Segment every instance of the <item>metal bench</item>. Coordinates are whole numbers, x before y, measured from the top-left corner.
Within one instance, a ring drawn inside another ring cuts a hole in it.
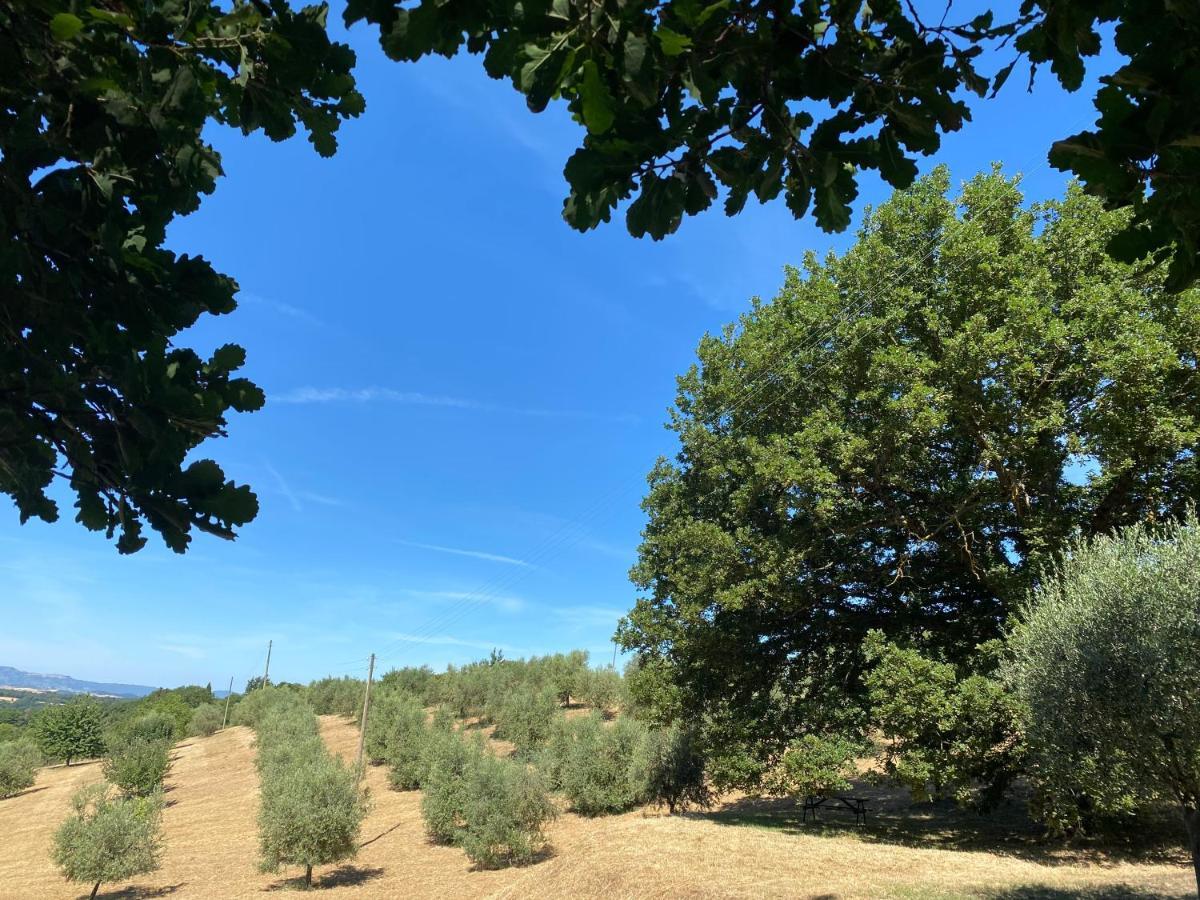
[[[843,808],[855,814],[855,824],[864,824],[866,820],[867,806],[872,798],[851,796],[808,796],[803,801],[802,821],[807,822],[808,815],[811,811],[814,821],[817,821],[817,810],[823,808],[837,810]]]

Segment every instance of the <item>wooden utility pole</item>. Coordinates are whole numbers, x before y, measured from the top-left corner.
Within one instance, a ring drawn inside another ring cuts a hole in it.
[[[361,777],[363,770],[363,760],[365,739],[368,717],[368,712],[375,660],[375,656],[373,652],[370,657],[368,676],[365,689],[363,708],[361,718],[356,767],[359,777]]]
[[[273,640],[269,640],[268,647],[268,653],[266,659],[266,664],[261,688],[265,688],[268,684],[269,674],[269,669]]]
[[[226,727],[230,703],[232,694],[233,676],[231,676],[229,684],[229,689],[227,693],[227,700],[224,711],[223,720],[221,728],[222,730]]]

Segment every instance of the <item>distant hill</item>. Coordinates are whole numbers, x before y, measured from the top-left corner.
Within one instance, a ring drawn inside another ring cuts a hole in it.
[[[105,683],[80,680],[65,675],[32,673],[5,666],[0,666],[0,688],[4,687],[19,688],[66,693],[87,693],[132,698],[144,696],[157,689],[151,686],[116,683]]]

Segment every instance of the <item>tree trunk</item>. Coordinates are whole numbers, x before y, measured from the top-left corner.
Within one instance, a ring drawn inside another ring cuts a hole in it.
[[[1194,807],[1184,807],[1183,814],[1188,833],[1189,843],[1197,885],[1198,896],[1200,893],[1200,808]]]
[[[94,886],[92,891],[90,895],[90,900],[95,900],[98,890],[100,886],[101,882],[98,881]]]
[[[311,888],[312,882],[312,873],[313,867],[309,864],[306,868],[306,872],[305,879],[306,888]]]

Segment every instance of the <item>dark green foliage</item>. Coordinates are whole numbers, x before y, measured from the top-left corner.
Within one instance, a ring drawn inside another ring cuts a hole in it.
[[[1128,814],[1147,802],[1177,805],[1186,824],[1200,889],[1200,665],[1200,524],[1193,511],[1180,523],[1154,528],[1140,524],[1073,546],[1057,565],[1047,570],[1011,636],[1014,663],[1010,672],[1022,707],[1026,736],[1045,798],[1044,811],[1051,825],[1062,831],[1079,825],[1079,797],[1101,812]]]
[[[187,733],[191,736],[210,736],[221,728],[224,717],[224,710],[219,704],[207,703],[196,708],[189,722]]]
[[[826,795],[850,788],[850,780],[856,773],[855,761],[862,749],[861,744],[837,735],[806,734],[789,745],[772,768],[764,776],[763,785],[769,793],[800,798]]]
[[[554,688],[548,686],[538,690],[517,690],[511,693],[500,709],[496,718],[497,724],[495,737],[512,742],[521,756],[528,757],[544,744],[558,708],[558,697]]]
[[[12,741],[0,743],[0,799],[10,797],[25,790],[34,784],[38,767],[41,763],[41,755],[36,746],[27,741]]]
[[[468,777],[472,768],[485,753],[480,739],[466,741],[456,733],[433,731],[427,744],[426,769],[421,808],[427,834],[432,840],[442,843],[459,843],[466,825],[466,812],[470,799]]]
[[[633,576],[644,594],[619,629],[619,641],[641,656],[648,683],[630,691],[667,707],[660,718],[700,721],[719,730],[715,748],[745,737],[774,753],[793,736],[810,731],[855,735],[861,726],[863,641],[873,627],[902,646],[929,634],[929,656],[963,666],[979,645],[996,637],[1040,569],[1075,533],[1096,534],[1143,517],[1177,516],[1200,492],[1200,377],[1193,358],[1200,339],[1200,291],[1167,297],[1162,273],[1112,261],[1104,247],[1128,220],[1072,187],[1064,200],[1025,209],[1018,186],[997,173],[975,177],[952,199],[947,172],[940,169],[872,212],[850,251],[789,271],[781,293],[699,347],[699,365],[681,377],[673,425],[682,445],[675,463],[660,461],[650,476],[645,535]]]
[[[543,826],[555,816],[556,812],[539,773],[520,763],[483,753],[472,757],[466,776],[466,801],[462,811],[463,826],[457,839],[469,859],[481,868],[494,868],[504,865],[529,863],[545,845]]]
[[[635,767],[635,754],[647,733],[647,727],[629,717],[619,717],[609,725],[600,713],[594,712],[588,716],[573,719],[553,729],[539,764],[549,783],[567,796],[574,810],[585,815],[596,815],[623,811],[646,799],[647,785],[644,779],[648,773],[644,768]]]
[[[146,797],[160,790],[170,765],[171,743],[167,740],[134,736],[111,746],[103,762],[103,772],[106,779],[126,796]]]
[[[885,774],[908,787],[916,800],[937,799],[952,793],[960,803],[987,809],[999,803],[1010,784],[1023,770],[1026,755],[1014,696],[994,674],[999,661],[1000,641],[994,641],[979,649],[966,669],[928,658],[915,649],[888,643],[878,631],[869,634],[864,652],[872,666],[865,675],[872,727],[883,740],[880,750]]]
[[[642,786],[645,801],[667,806],[670,816],[694,806],[708,808],[712,803],[712,795],[706,780],[706,762],[698,731],[678,725],[662,728],[650,728],[636,748],[631,764],[631,781]]]
[[[364,19],[379,26],[383,50],[398,61],[467,51],[481,55],[490,76],[509,79],[535,112],[560,97],[587,133],[563,170],[570,189],[563,216],[582,231],[607,221],[624,200],[630,233],[661,238],[723,196],[726,214],[738,214],[752,195],[761,203],[781,197],[796,218],[810,213],[826,232],[847,228],[863,170],[874,170],[892,187],[907,187],[917,175],[916,155],[936,154],[945,135],[971,119],[965,95],[995,96],[1022,58],[1034,68],[1048,64],[1063,87],[1074,91],[1082,83],[1085,59],[1098,56],[1105,27],[1113,25],[1121,66],[1105,78],[1094,102],[1101,115],[1095,129],[1055,143],[1050,161],[1074,172],[1111,206],[1132,206],[1135,213],[1112,247],[1128,261],[1177,245],[1171,280],[1180,287],[1197,276],[1200,195],[1191,176],[1200,161],[1196,68],[1200,63],[1200,18],[1192,5],[1171,0],[1117,0],[1102,4],[1080,0],[1027,0],[961,20],[956,8],[922,21],[917,4],[820,1],[783,6],[736,2],[559,3],[513,6],[350,1],[344,15],[348,24]],[[1000,55],[999,71],[982,73],[975,67],[986,48]]]
[[[365,681],[348,677],[335,678],[328,677],[311,683],[307,688],[306,695],[309,703],[318,715],[339,715],[349,718],[357,718],[361,716],[362,704],[365,688]]]
[[[78,696],[61,705],[49,706],[40,711],[33,723],[33,730],[39,749],[49,759],[64,760],[69,767],[73,760],[97,757],[104,751],[101,708],[90,696]]]
[[[162,794],[133,798],[114,797],[108,785],[96,784],[82,789],[72,798],[73,814],[59,827],[54,837],[53,858],[68,881],[98,886],[104,882],[123,881],[158,869],[161,857],[161,814],[163,803]]]
[[[120,552],[134,552],[145,544],[144,523],[159,532],[167,546],[182,553],[194,529],[229,538],[258,512],[254,493],[227,480],[215,461],[190,458],[207,438],[224,435],[229,411],[252,412],[264,403],[261,389],[234,374],[245,362],[242,348],[225,344],[206,358],[176,343],[177,335],[204,316],[232,312],[237,284],[198,257],[178,256],[163,245],[172,219],[195,210],[221,173],[220,157],[204,137],[215,122],[283,140],[303,125],[319,153],[332,154],[338,122],[364,108],[350,75],[354,53],[327,38],[325,5],[293,10],[285,3],[110,0],[99,6],[52,0],[32,4],[7,0],[0,4],[0,53],[5,73],[0,85],[0,197],[0,291],[6,297],[0,315],[6,338],[0,345],[0,489],[15,502],[21,520],[57,520],[59,509],[46,490],[56,470],[65,470],[76,499],[76,522],[116,539]]]

